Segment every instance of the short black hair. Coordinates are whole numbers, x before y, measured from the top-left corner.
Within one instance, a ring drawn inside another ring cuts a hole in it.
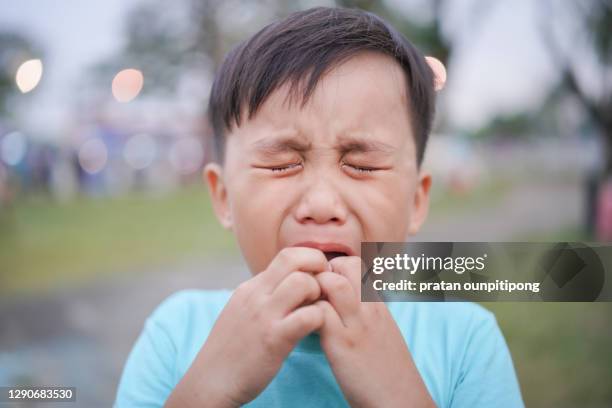
[[[386,21],[372,13],[357,9],[322,7],[317,7],[297,12],[265,27],[249,39],[235,46],[228,54],[220,67],[212,85],[208,109],[209,120],[212,127],[215,150],[219,161],[223,162],[225,147],[225,133],[235,125],[240,126],[242,110],[247,108],[248,118],[252,117],[271,94],[285,83],[289,83],[291,96],[301,92],[302,107],[306,104],[321,77],[332,68],[363,51],[374,51],[390,56],[401,66],[406,78],[409,113],[412,121],[417,153],[417,165],[421,164],[432,124],[435,108],[434,74],[420,51]]]

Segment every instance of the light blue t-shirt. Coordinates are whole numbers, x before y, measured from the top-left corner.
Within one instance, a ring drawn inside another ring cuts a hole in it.
[[[388,306],[403,335],[418,369],[437,407],[469,408],[488,407],[524,407],[510,353],[493,314],[477,304],[457,302],[389,302]],[[232,291],[183,290],[172,295],[162,302],[147,320],[126,362],[117,393],[115,407],[161,407],[189,367],[208,336],[215,321],[231,295]],[[246,406],[251,407],[348,407],[347,403],[334,377],[316,334],[311,334],[303,339],[289,355],[276,376],[263,392]]]

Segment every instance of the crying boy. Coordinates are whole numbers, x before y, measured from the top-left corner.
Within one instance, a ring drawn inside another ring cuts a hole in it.
[[[216,216],[222,225],[233,232],[252,276],[232,291],[183,290],[166,299],[148,319],[127,360],[118,389],[115,407],[231,407],[245,405],[252,407],[523,407],[523,402],[509,350],[493,315],[478,305],[467,303],[368,303],[360,301],[361,241],[405,241],[417,232],[427,216],[431,177],[421,166],[435,108],[434,74],[423,55],[399,32],[377,16],[364,11],[336,8],[315,8],[293,14],[264,28],[228,53],[214,81],[209,102],[209,118],[213,128],[217,160],[205,166],[204,173]]]

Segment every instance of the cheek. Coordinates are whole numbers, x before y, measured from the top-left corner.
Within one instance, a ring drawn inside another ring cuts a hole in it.
[[[252,272],[257,273],[265,269],[276,254],[278,247],[278,232],[289,206],[288,186],[279,186],[280,183],[267,183],[262,179],[246,174],[235,179],[229,192],[230,196],[232,214],[234,225],[233,229],[244,257]]]
[[[408,235],[409,222],[412,209],[412,198],[414,194],[414,188],[407,183],[405,178],[397,177],[391,177],[362,189],[356,210],[365,230],[365,239],[373,241],[404,241]]]
[[[239,219],[246,224],[252,223],[256,224],[265,221],[268,225],[274,220],[279,222],[290,201],[291,193],[293,187],[291,182],[272,182],[265,177],[261,177],[246,171],[245,174],[237,178],[230,190],[230,194],[232,198],[232,210]]]

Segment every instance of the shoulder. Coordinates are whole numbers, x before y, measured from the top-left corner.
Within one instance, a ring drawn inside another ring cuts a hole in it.
[[[415,353],[422,355],[428,355],[430,360],[434,358],[439,365],[451,368],[456,375],[463,365],[473,358],[472,353],[484,344],[490,344],[497,343],[501,334],[494,314],[480,305],[469,302],[406,302],[389,304],[389,308],[405,339]]]
[[[149,319],[155,321],[175,320],[181,317],[186,318],[195,314],[215,315],[219,313],[225,305],[232,292],[229,290],[209,290],[185,289],[174,293],[163,300],[150,315]]]
[[[494,314],[482,306],[478,304],[470,302],[395,302],[388,305],[391,312],[397,321],[398,325],[413,324],[418,321],[425,322],[432,329],[459,331],[464,337],[467,331],[475,330],[484,326],[496,325],[496,319]]]
[[[145,331],[152,333],[157,333],[157,336],[166,338],[173,352],[178,378],[187,370],[193,359],[210,333],[214,324],[231,296],[232,290],[209,290],[187,289],[172,294],[162,301],[150,315],[145,324]]]
[[[494,314],[479,304],[467,302],[396,302],[387,304],[405,339],[424,380],[439,406],[468,407],[502,406],[513,407],[523,406],[519,388],[511,357],[507,346]]]
[[[438,332],[442,337],[437,344],[447,349],[450,371],[449,384],[452,384],[452,407],[524,407],[516,372],[508,346],[494,314],[479,304],[464,302],[447,302],[430,306],[430,316],[434,316],[439,323]]]
[[[422,303],[415,308],[418,319],[430,322],[431,332],[439,338],[438,342],[448,350],[452,350],[456,365],[462,359],[458,356],[467,356],[477,351],[484,345],[497,344],[504,341],[494,313],[479,304],[470,302],[430,302]]]
[[[229,290],[212,290],[184,289],[170,295],[161,302],[154,310],[147,319],[145,325],[154,327],[168,332],[175,336],[185,333],[185,330],[194,330],[198,331],[205,330],[214,323],[218,316],[230,297],[232,292]]]
[[[231,292],[227,291],[181,290],[165,298],[147,318],[143,329],[135,343],[127,359],[118,388],[115,406],[161,406],[182,375],[187,358],[191,358],[192,349],[197,351],[198,345],[207,334]]]

